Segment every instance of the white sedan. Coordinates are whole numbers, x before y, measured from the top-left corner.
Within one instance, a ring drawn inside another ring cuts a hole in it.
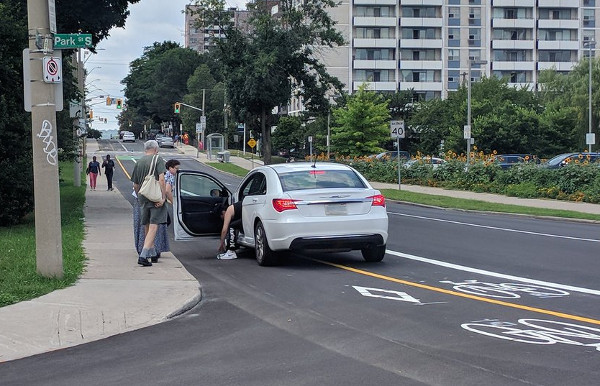
[[[298,162],[257,167],[249,172],[233,195],[221,182],[208,174],[196,171],[180,170],[177,175],[174,209],[177,219],[174,223],[175,240],[180,240],[198,236],[219,235],[222,225],[221,213],[230,202],[242,201],[242,230],[236,234],[236,243],[242,246],[253,248],[259,265],[276,265],[281,251],[314,249],[333,251],[361,250],[363,258],[371,263],[381,261],[385,255],[388,232],[388,220],[384,196],[370,185],[367,180],[354,169],[346,165],[331,163],[310,163]]]

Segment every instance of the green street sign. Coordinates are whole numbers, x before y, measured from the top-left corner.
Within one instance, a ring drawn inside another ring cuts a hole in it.
[[[92,34],[54,34],[54,49],[66,49],[81,48],[88,47],[92,45]]]

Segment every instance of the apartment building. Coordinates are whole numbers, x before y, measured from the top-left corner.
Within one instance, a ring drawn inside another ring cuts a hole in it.
[[[185,14],[184,47],[193,49],[201,53],[205,53],[215,46],[217,41],[225,38],[223,31],[221,26],[209,24],[203,25],[198,24],[199,15],[195,12],[198,7],[194,5],[186,5]],[[248,11],[242,10],[235,8],[230,8],[226,11],[230,13],[230,20],[236,28],[244,30],[248,28],[247,20],[249,16]]]
[[[321,51],[321,58],[327,65],[330,72],[345,83],[348,91],[354,91],[366,81],[372,90],[387,92],[413,89],[416,99],[444,98],[459,87],[469,73],[472,81],[477,81],[482,75],[506,77],[510,84],[536,89],[540,70],[551,68],[564,72],[570,71],[582,57],[593,56],[600,45],[588,44],[598,40],[596,21],[599,16],[600,0],[345,0],[330,13],[346,37],[347,46]]]

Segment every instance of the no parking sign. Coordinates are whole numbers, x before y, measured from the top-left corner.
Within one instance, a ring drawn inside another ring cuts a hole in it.
[[[43,81],[46,83],[61,83],[62,79],[62,63],[60,57],[55,57],[45,56],[43,59]]]

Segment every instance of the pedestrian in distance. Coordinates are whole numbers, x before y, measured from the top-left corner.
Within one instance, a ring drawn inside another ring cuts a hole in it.
[[[93,156],[92,160],[88,165],[88,169],[87,169],[90,179],[90,187],[92,190],[96,190],[97,183],[97,179],[98,175],[101,175],[100,169],[101,167],[100,163],[97,160],[96,156]]]
[[[113,191],[112,181],[115,164],[108,153],[106,157],[102,164],[102,168],[104,168],[106,179],[107,177],[107,183],[108,187],[107,190]]]
[[[230,259],[236,259],[237,257],[235,250],[235,230],[242,230],[242,202],[239,201],[227,207],[228,208],[222,213],[223,220],[223,225],[220,238],[220,246],[219,244],[217,259],[225,260]]]
[[[140,219],[141,223],[145,228],[145,237],[143,247],[138,257],[138,264],[145,266],[151,266],[153,262],[158,262],[158,253],[155,248],[154,244],[159,225],[167,222],[166,189],[164,176],[166,169],[164,160],[158,156],[159,146],[156,140],[145,141],[144,148],[145,155],[136,162],[131,178],[140,208]],[[145,178],[149,173],[155,154],[157,157],[156,166],[154,172],[154,177],[159,183],[162,195],[161,200],[155,203],[138,193]]]

